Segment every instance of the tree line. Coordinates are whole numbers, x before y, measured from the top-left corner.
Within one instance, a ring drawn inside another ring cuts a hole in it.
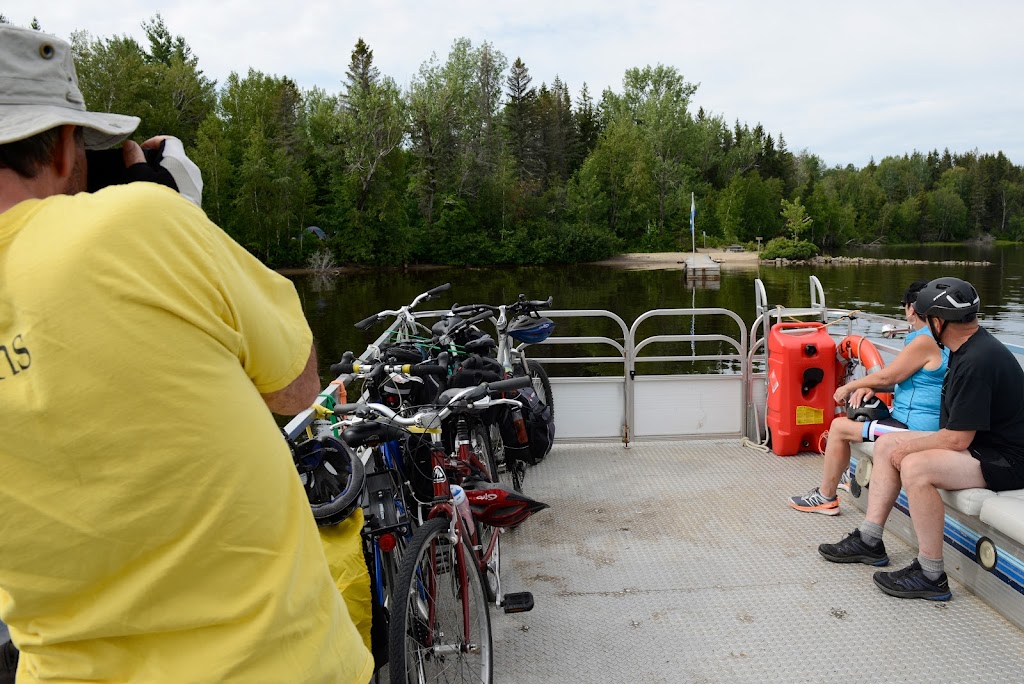
[[[435,55],[422,64],[406,89],[376,68],[371,47],[359,39],[344,70],[339,64],[339,90],[301,89],[291,78],[259,72],[233,73],[220,85],[205,76],[188,44],[157,16],[143,23],[145,44],[127,36],[98,38],[79,31],[71,36],[81,87],[90,108],[140,115],[139,140],[161,132],[179,136],[205,176],[204,208],[211,218],[271,267],[301,266],[326,249],[335,261],[369,264],[540,264],[595,260],[622,251],[688,250],[691,192],[697,198],[698,229],[718,244],[793,236],[832,252],[850,243],[956,241],[986,235],[1012,240],[1024,239],[1024,172],[1002,153],[913,151],[866,165],[827,167],[813,152],[790,152],[783,136],[691,106],[697,87],[670,65],[627,68],[620,90],[607,89],[596,98],[584,83],[574,98],[561,79],[536,85],[524,60],[511,61],[490,43],[458,38],[443,61]],[[318,226],[327,237],[323,242],[307,227]]]

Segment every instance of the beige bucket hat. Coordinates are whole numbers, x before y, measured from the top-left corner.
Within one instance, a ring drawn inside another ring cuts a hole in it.
[[[87,149],[104,149],[120,143],[134,132],[140,121],[139,117],[87,111],[84,98],[79,88],[70,46],[65,40],[38,31],[0,24],[0,144],[18,141],[61,125],[76,125],[84,127],[84,141]]]

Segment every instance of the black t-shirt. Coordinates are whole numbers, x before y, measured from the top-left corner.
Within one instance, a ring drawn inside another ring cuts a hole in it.
[[[969,449],[983,461],[997,461],[1001,456],[1017,468],[1024,468],[1024,372],[1012,352],[983,328],[979,328],[957,351],[950,354],[949,367],[943,383],[940,427],[952,430],[976,430],[976,435]]]

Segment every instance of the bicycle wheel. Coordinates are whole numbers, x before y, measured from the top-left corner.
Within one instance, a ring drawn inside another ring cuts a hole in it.
[[[454,545],[448,537],[449,521],[445,518],[436,518],[428,521],[416,530],[403,558],[395,595],[396,603],[390,626],[390,679],[392,684],[424,684],[430,682],[468,682],[491,684],[493,669],[491,635],[488,609],[483,583],[471,551],[463,541]],[[405,605],[397,603],[401,592],[406,592]]]
[[[499,464],[495,455],[488,426],[477,420],[472,420],[469,425],[470,447],[481,465],[485,466],[487,470],[487,479],[493,482],[499,482],[500,474]]]
[[[506,448],[497,425],[493,423],[489,428],[493,457],[498,469],[500,477],[499,481],[511,485],[516,491],[521,492],[525,475],[525,464],[517,459],[510,462],[507,456]]]
[[[540,363],[534,360],[527,360],[529,370],[529,374],[533,381],[533,385],[541,400],[550,410],[553,419],[554,413],[553,397],[550,380],[546,372]]]

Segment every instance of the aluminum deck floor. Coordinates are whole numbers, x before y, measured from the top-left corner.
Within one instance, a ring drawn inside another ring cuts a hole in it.
[[[785,497],[807,491],[819,481],[821,456],[781,457],[741,446],[739,441],[639,442],[627,450],[616,444],[557,444],[546,460],[528,471],[524,491],[551,506],[502,539],[502,578],[505,591],[532,590],[537,606],[525,615],[491,612],[496,684],[575,682],[725,683],[730,682],[1008,682],[1024,680],[1024,634],[953,581],[953,600],[946,603],[889,598],[874,586],[869,565],[828,563],[817,554],[817,544],[837,541],[862,521],[861,512],[844,500],[841,515],[833,517],[796,512],[786,505]],[[908,564],[917,553],[893,535],[885,536],[892,570]]]

